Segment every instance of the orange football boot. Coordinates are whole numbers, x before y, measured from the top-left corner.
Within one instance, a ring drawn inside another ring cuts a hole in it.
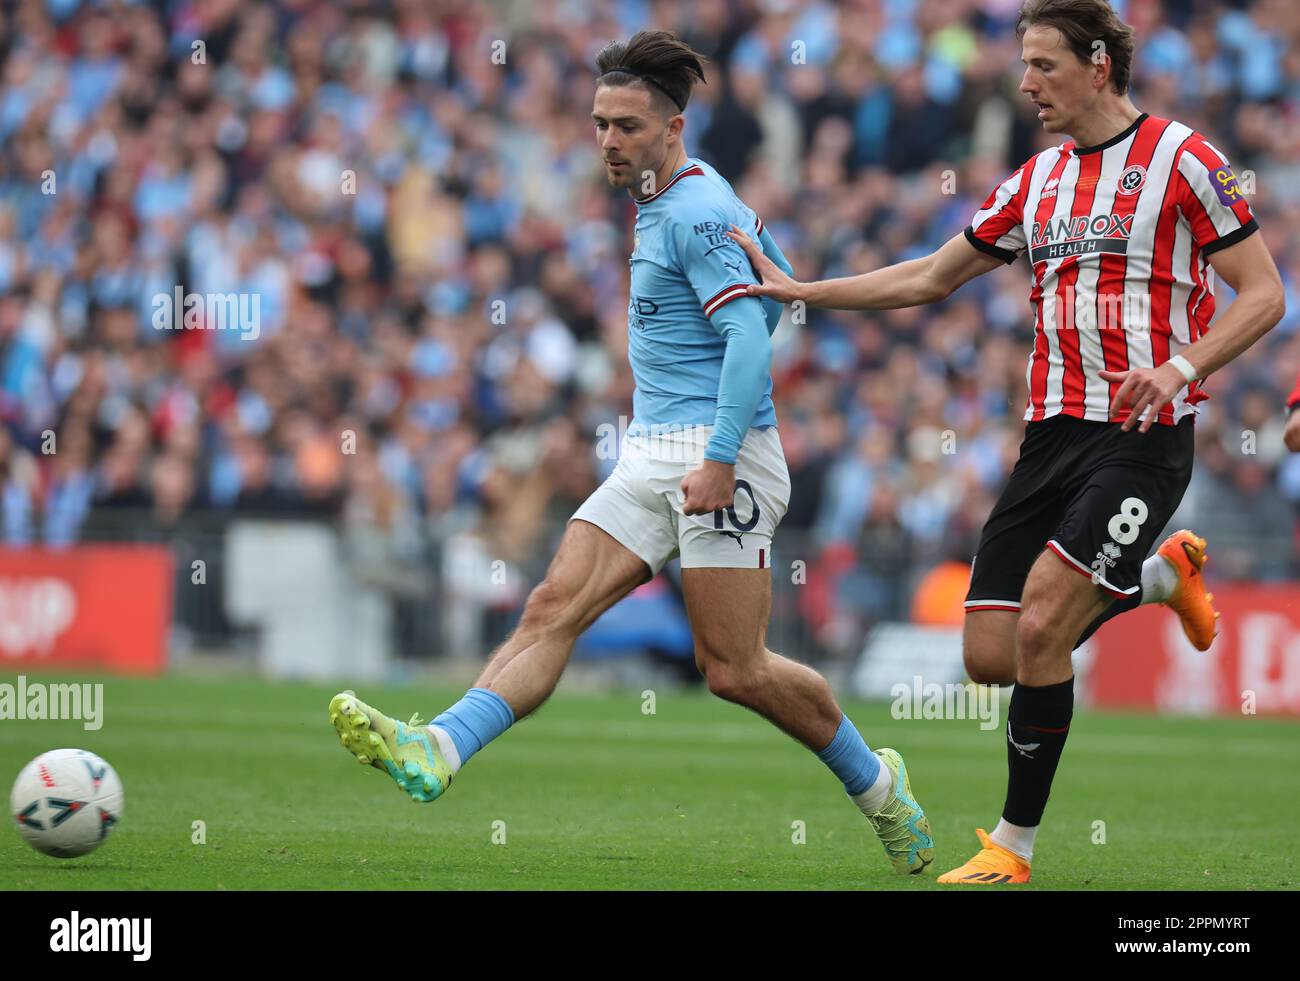
[[[1205,540],[1184,528],[1172,534],[1159,546],[1157,553],[1171,563],[1177,572],[1178,582],[1172,594],[1164,603],[1178,614],[1187,639],[1200,651],[1208,650],[1217,634],[1217,622],[1220,616],[1212,606],[1213,595],[1206,592],[1201,572],[1207,560]]]
[[[937,881],[946,884],[987,885],[1024,883],[1030,881],[1030,864],[1014,853],[992,842],[984,829],[977,829],[976,832],[983,849],[964,864],[940,876]]]

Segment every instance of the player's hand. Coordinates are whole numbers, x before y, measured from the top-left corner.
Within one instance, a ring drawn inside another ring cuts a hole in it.
[[[688,472],[682,480],[680,486],[684,494],[683,511],[686,515],[697,515],[706,514],[733,504],[735,489],[735,474],[733,465],[705,459],[699,466]]]
[[[1166,363],[1154,369],[1142,368],[1120,371],[1101,370],[1097,373],[1104,381],[1121,384],[1112,400],[1108,414],[1112,419],[1126,406],[1130,407],[1129,416],[1122,425],[1122,430],[1128,432],[1141,420],[1139,432],[1146,433],[1154,423],[1161,409],[1172,401],[1177,392],[1188,383],[1177,367]]]
[[[1292,452],[1300,452],[1300,411],[1291,410],[1284,432],[1284,442],[1288,450]]]
[[[744,250],[755,272],[761,280],[760,284],[747,286],[747,295],[771,298],[782,303],[789,303],[801,298],[800,291],[802,284],[792,279],[777,266],[748,235],[733,224],[727,235]]]

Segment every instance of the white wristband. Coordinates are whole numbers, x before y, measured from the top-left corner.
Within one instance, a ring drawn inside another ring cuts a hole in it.
[[[1197,380],[1199,376],[1193,365],[1183,356],[1181,354],[1171,357],[1168,361],[1168,363],[1178,369],[1185,379],[1189,384]]]

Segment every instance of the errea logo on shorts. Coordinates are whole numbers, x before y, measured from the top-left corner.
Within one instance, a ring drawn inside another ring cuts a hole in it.
[[[50,950],[56,952],[130,952],[134,961],[149,961],[151,954],[151,918],[81,918],[78,910],[73,910],[68,918],[56,918],[51,923]]]
[[[1141,527],[1149,515],[1149,508],[1143,500],[1135,497],[1127,497],[1121,504],[1120,511],[1109,519],[1107,528],[1112,540],[1104,543],[1091,564],[1094,585],[1104,583],[1103,569],[1112,568],[1122,553],[1120,546],[1132,545],[1139,536]]]
[[[1095,585],[1102,585],[1105,580],[1104,570],[1115,566],[1116,562],[1122,553],[1120,548],[1112,542],[1107,541],[1097,553],[1090,567],[1092,571],[1092,580]]]

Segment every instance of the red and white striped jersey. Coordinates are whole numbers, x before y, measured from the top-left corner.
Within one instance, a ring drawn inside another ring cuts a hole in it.
[[[1038,421],[1061,413],[1089,420],[1109,421],[1109,405],[1116,386],[1098,377],[1098,371],[1159,366],[1205,334],[1215,309],[1213,273],[1206,260],[1212,253],[1248,237],[1258,227],[1227,158],[1197,132],[1178,122],[1142,114],[1128,129],[1095,148],[1078,148],[1072,141],[1032,156],[989,195],[965,232],[972,245],[1009,263],[1028,250],[1033,272],[1031,304],[1036,316],[1035,341],[1027,369],[1029,394],[1025,420]],[[1195,403],[1207,397],[1197,382],[1184,389],[1159,415],[1158,422],[1172,424],[1194,410]],[[1126,409],[1112,421],[1123,422]]]

